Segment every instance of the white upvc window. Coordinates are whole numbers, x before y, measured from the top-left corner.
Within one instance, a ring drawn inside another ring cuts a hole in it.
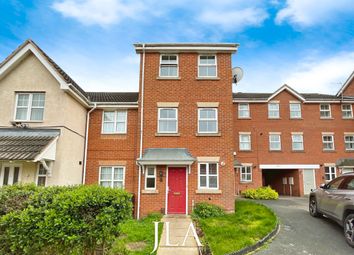
[[[99,183],[100,185],[105,187],[120,188],[124,188],[125,171],[125,167],[123,166],[101,166],[99,172],[100,170],[99,177]]]
[[[280,118],[279,107],[279,103],[277,102],[271,102],[269,103],[268,104],[268,118],[274,119],[279,118]]]
[[[330,104],[320,104],[320,118],[331,118],[331,108]]]
[[[323,134],[322,137],[323,146],[323,150],[327,150],[326,151],[330,150],[334,150],[334,135],[330,134]]]
[[[198,77],[217,77],[217,60],[216,55],[199,55],[198,60]]]
[[[176,108],[158,108],[158,133],[177,133],[178,131],[178,109]]]
[[[145,189],[148,190],[155,190],[156,188],[156,167],[154,166],[148,166],[146,167],[145,182]]]
[[[249,104],[247,103],[239,103],[238,106],[238,118],[250,118],[250,113]]]
[[[301,103],[297,103],[293,102],[289,104],[290,112],[290,118],[293,119],[300,119],[302,117],[301,110]]]
[[[343,104],[341,105],[342,113],[342,118],[344,119],[348,119],[353,118],[352,105],[350,104]]]
[[[326,181],[330,181],[334,179],[335,177],[336,179],[336,167],[334,166],[325,166],[325,179]]]
[[[352,135],[346,135],[344,136],[345,148],[346,150],[350,151],[354,150],[354,134],[350,134]]]
[[[45,93],[16,93],[16,104],[15,117],[15,121],[43,121],[44,112],[45,98]]]
[[[218,133],[218,112],[217,108],[199,108],[198,111],[198,133]]]
[[[37,186],[46,186],[47,178],[47,171],[44,167],[43,164],[40,163],[38,166],[37,179]]]
[[[0,186],[13,185],[18,183],[21,182],[22,165],[18,164],[9,164],[3,163],[1,168],[0,171]]]
[[[270,133],[269,136],[269,150],[274,151],[280,151],[281,149],[281,134]]]
[[[239,135],[239,150],[242,151],[250,151],[251,149],[251,133],[244,133],[240,132]]]
[[[103,112],[102,131],[103,134],[126,134],[127,132],[127,110],[119,110],[115,111],[105,111]]]
[[[252,182],[252,165],[244,165],[240,167],[240,181],[243,182]]]
[[[218,180],[218,163],[199,163],[198,166],[198,180],[199,180],[198,184],[198,188],[201,189],[218,189],[219,185]]]
[[[304,150],[303,135],[304,134],[292,134],[292,150],[295,151],[302,151]]]
[[[162,77],[178,77],[178,55],[176,54],[161,54],[160,59],[160,67],[159,76]]]

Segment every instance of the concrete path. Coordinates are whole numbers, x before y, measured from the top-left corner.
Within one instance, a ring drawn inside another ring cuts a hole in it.
[[[336,223],[326,218],[315,218],[311,217],[308,211],[308,198],[290,197],[281,197],[279,200],[257,201],[273,209],[280,219],[281,226],[279,234],[275,238],[268,246],[254,255],[341,255],[354,255],[354,249],[348,246],[343,235],[343,229]]]
[[[170,228],[169,235],[170,244],[174,245],[178,244],[178,246],[166,246],[166,234],[167,236],[166,224],[164,224],[163,230],[157,253],[157,255],[198,255],[198,249],[197,244],[193,236],[192,230],[189,233],[189,235],[185,243],[185,246],[181,246],[183,242],[189,226],[192,221],[189,216],[181,215],[175,216],[164,216],[162,220],[164,222],[169,222]]]

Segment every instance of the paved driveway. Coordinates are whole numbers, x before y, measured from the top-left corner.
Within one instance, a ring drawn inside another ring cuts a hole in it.
[[[308,198],[298,198],[282,197],[276,201],[257,201],[266,205],[274,210],[280,219],[281,225],[280,232],[268,246],[268,247],[255,253],[258,255],[295,255],[299,254],[316,255],[354,255],[354,249],[349,247],[346,243],[343,236],[343,231],[341,227],[327,218],[314,218],[309,215],[308,210]]]

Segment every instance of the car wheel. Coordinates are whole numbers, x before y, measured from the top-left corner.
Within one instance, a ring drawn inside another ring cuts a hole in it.
[[[350,214],[345,218],[344,223],[344,235],[347,242],[350,246],[354,248],[354,214]]]
[[[309,211],[311,216],[315,217],[319,217],[323,216],[318,212],[317,206],[317,202],[315,197],[311,197],[309,203]]]

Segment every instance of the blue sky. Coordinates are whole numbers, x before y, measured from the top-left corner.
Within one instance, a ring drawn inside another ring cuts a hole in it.
[[[138,58],[134,51],[132,44],[136,42],[235,42],[240,43],[239,51],[233,58],[233,66],[241,66],[244,71],[244,77],[235,90],[254,92],[272,92],[285,83],[302,92],[336,93],[354,69],[354,5],[352,0],[286,0],[282,1],[232,0],[181,0],[177,1],[145,0],[64,0],[30,1],[0,0],[0,59],[2,60],[27,38],[31,38],[87,91],[138,91]]]

